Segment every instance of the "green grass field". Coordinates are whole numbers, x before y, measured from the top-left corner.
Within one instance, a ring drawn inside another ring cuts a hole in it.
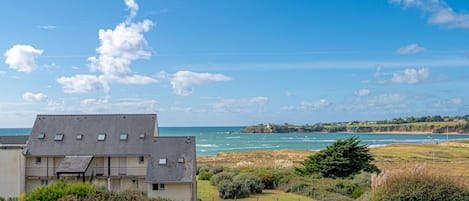
[[[303,196],[290,193],[286,193],[280,190],[264,190],[262,194],[252,195],[248,198],[236,199],[242,201],[314,201],[314,199]],[[204,181],[198,180],[197,185],[198,190],[197,197],[203,201],[223,201],[225,200],[218,197],[218,192],[214,186],[211,186],[209,181]],[[226,200],[232,200],[231,198]]]

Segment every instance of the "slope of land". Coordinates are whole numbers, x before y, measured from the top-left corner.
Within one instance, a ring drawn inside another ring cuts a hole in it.
[[[419,120],[412,119],[381,121],[372,122],[368,121],[364,122],[360,122],[356,121],[350,122],[320,123],[312,125],[273,124],[261,124],[249,126],[245,128],[240,132],[245,133],[289,133],[296,132],[294,133],[313,132],[344,132],[367,133],[455,133],[453,134],[462,133],[469,133],[469,124],[466,117],[447,119],[443,119],[439,118],[417,119]]]
[[[441,144],[397,144],[380,147],[371,148],[371,152],[375,158],[375,164],[382,170],[389,170],[406,168],[410,168],[423,165],[429,168],[439,171],[444,175],[469,177],[469,141],[452,141]],[[308,156],[314,153],[313,151],[283,150],[278,151],[258,151],[221,153],[216,156],[197,157],[197,161],[198,165],[211,165],[233,167],[247,167],[252,168],[256,167],[277,168],[283,168],[297,166]]]

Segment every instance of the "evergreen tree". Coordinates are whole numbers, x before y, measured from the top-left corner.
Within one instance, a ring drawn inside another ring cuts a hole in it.
[[[371,163],[374,159],[370,153],[367,145],[359,145],[358,137],[355,136],[344,140],[338,140],[317,153],[310,156],[302,162],[303,167],[295,168],[296,172],[301,175],[310,175],[316,173],[318,173],[325,177],[329,177],[333,178],[338,177],[343,178],[355,175],[363,170],[369,172],[378,172],[379,170]]]

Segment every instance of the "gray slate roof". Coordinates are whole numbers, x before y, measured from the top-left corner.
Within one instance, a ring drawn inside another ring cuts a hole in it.
[[[56,171],[58,173],[82,173],[86,172],[87,169],[93,157],[94,156],[66,156],[59,166]]]
[[[157,132],[157,121],[156,114],[120,114],[118,115],[38,115],[35,122],[30,136],[28,142],[28,150],[27,155],[32,156],[126,156],[133,155],[140,156],[144,155],[149,156],[150,160],[147,167],[147,174],[146,178],[147,182],[155,183],[162,182],[195,182],[196,157],[195,144],[195,137],[174,136],[170,137],[153,137],[154,133]],[[103,141],[97,141],[98,133],[105,133],[107,138]],[[64,134],[63,141],[54,141],[55,134]],[[158,164],[160,158],[167,158],[167,165],[161,165]],[[127,133],[128,137],[126,141],[120,140],[120,133]],[[37,139],[41,133],[45,133],[45,139]],[[78,134],[84,135],[80,141],[75,138]],[[178,163],[178,158],[184,158],[184,163]],[[145,132],[145,138],[141,140],[140,135]]]
[[[156,114],[151,114],[133,115],[128,114],[124,115],[38,115],[34,124],[28,144],[28,153],[33,156],[60,156],[83,155],[103,156],[132,155],[141,155],[145,152],[145,148],[151,145],[151,139],[154,134],[156,125]],[[54,141],[55,134],[64,133],[63,141]],[[121,141],[119,137],[121,133],[128,133],[128,141]],[[98,141],[97,137],[99,133],[105,133],[106,137],[104,141]],[[37,139],[41,133],[45,133],[45,140]],[[145,139],[140,139],[139,135],[145,132]],[[82,140],[77,140],[76,137],[81,134],[83,136]]]
[[[29,137],[29,136],[0,136],[0,144],[12,144],[19,145],[24,144],[25,146],[27,141]]]

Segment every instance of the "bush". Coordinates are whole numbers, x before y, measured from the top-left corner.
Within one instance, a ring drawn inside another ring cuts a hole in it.
[[[211,178],[214,174],[209,172],[200,172],[198,178],[200,180],[210,180]]]
[[[210,182],[210,184],[214,186],[218,186],[219,183],[224,180],[232,182],[230,181],[232,181],[234,176],[235,176],[235,173],[227,172],[222,172],[220,173],[215,175],[211,177]]]
[[[264,184],[263,184],[261,179],[258,177],[248,173],[243,173],[245,174],[241,174],[234,177],[233,181],[235,181],[239,182],[243,184],[248,188],[250,193],[255,193],[253,194],[261,193],[264,188]]]
[[[58,200],[66,195],[70,195],[75,197],[82,198],[86,197],[90,193],[95,192],[95,187],[91,185],[82,183],[78,183],[68,184],[63,181],[60,181],[54,184],[46,186],[42,186],[31,192],[26,195],[26,200],[41,201],[53,201]]]
[[[469,200],[469,191],[468,187],[464,186],[457,181],[448,177],[433,175],[424,171],[423,173],[404,173],[390,176],[384,183],[379,186],[372,192],[361,197],[361,200],[368,201],[395,200],[402,200],[425,201],[429,200],[448,201],[465,201]]]
[[[217,174],[222,172],[224,171],[224,167],[222,166],[216,166],[211,168],[210,168],[209,172],[213,174]]]
[[[252,172],[252,175],[259,177],[264,185],[264,189],[273,189],[277,188],[282,181],[283,180],[287,180],[293,176],[292,171],[286,170],[275,170],[265,169],[262,169]]]
[[[211,170],[210,166],[200,166],[197,168],[196,175],[198,175],[203,172],[210,172],[210,168]]]
[[[249,191],[248,187],[239,181],[235,181],[231,182],[227,180],[222,180],[218,183],[217,187],[219,194],[220,198],[225,199],[232,199],[249,197]]]

